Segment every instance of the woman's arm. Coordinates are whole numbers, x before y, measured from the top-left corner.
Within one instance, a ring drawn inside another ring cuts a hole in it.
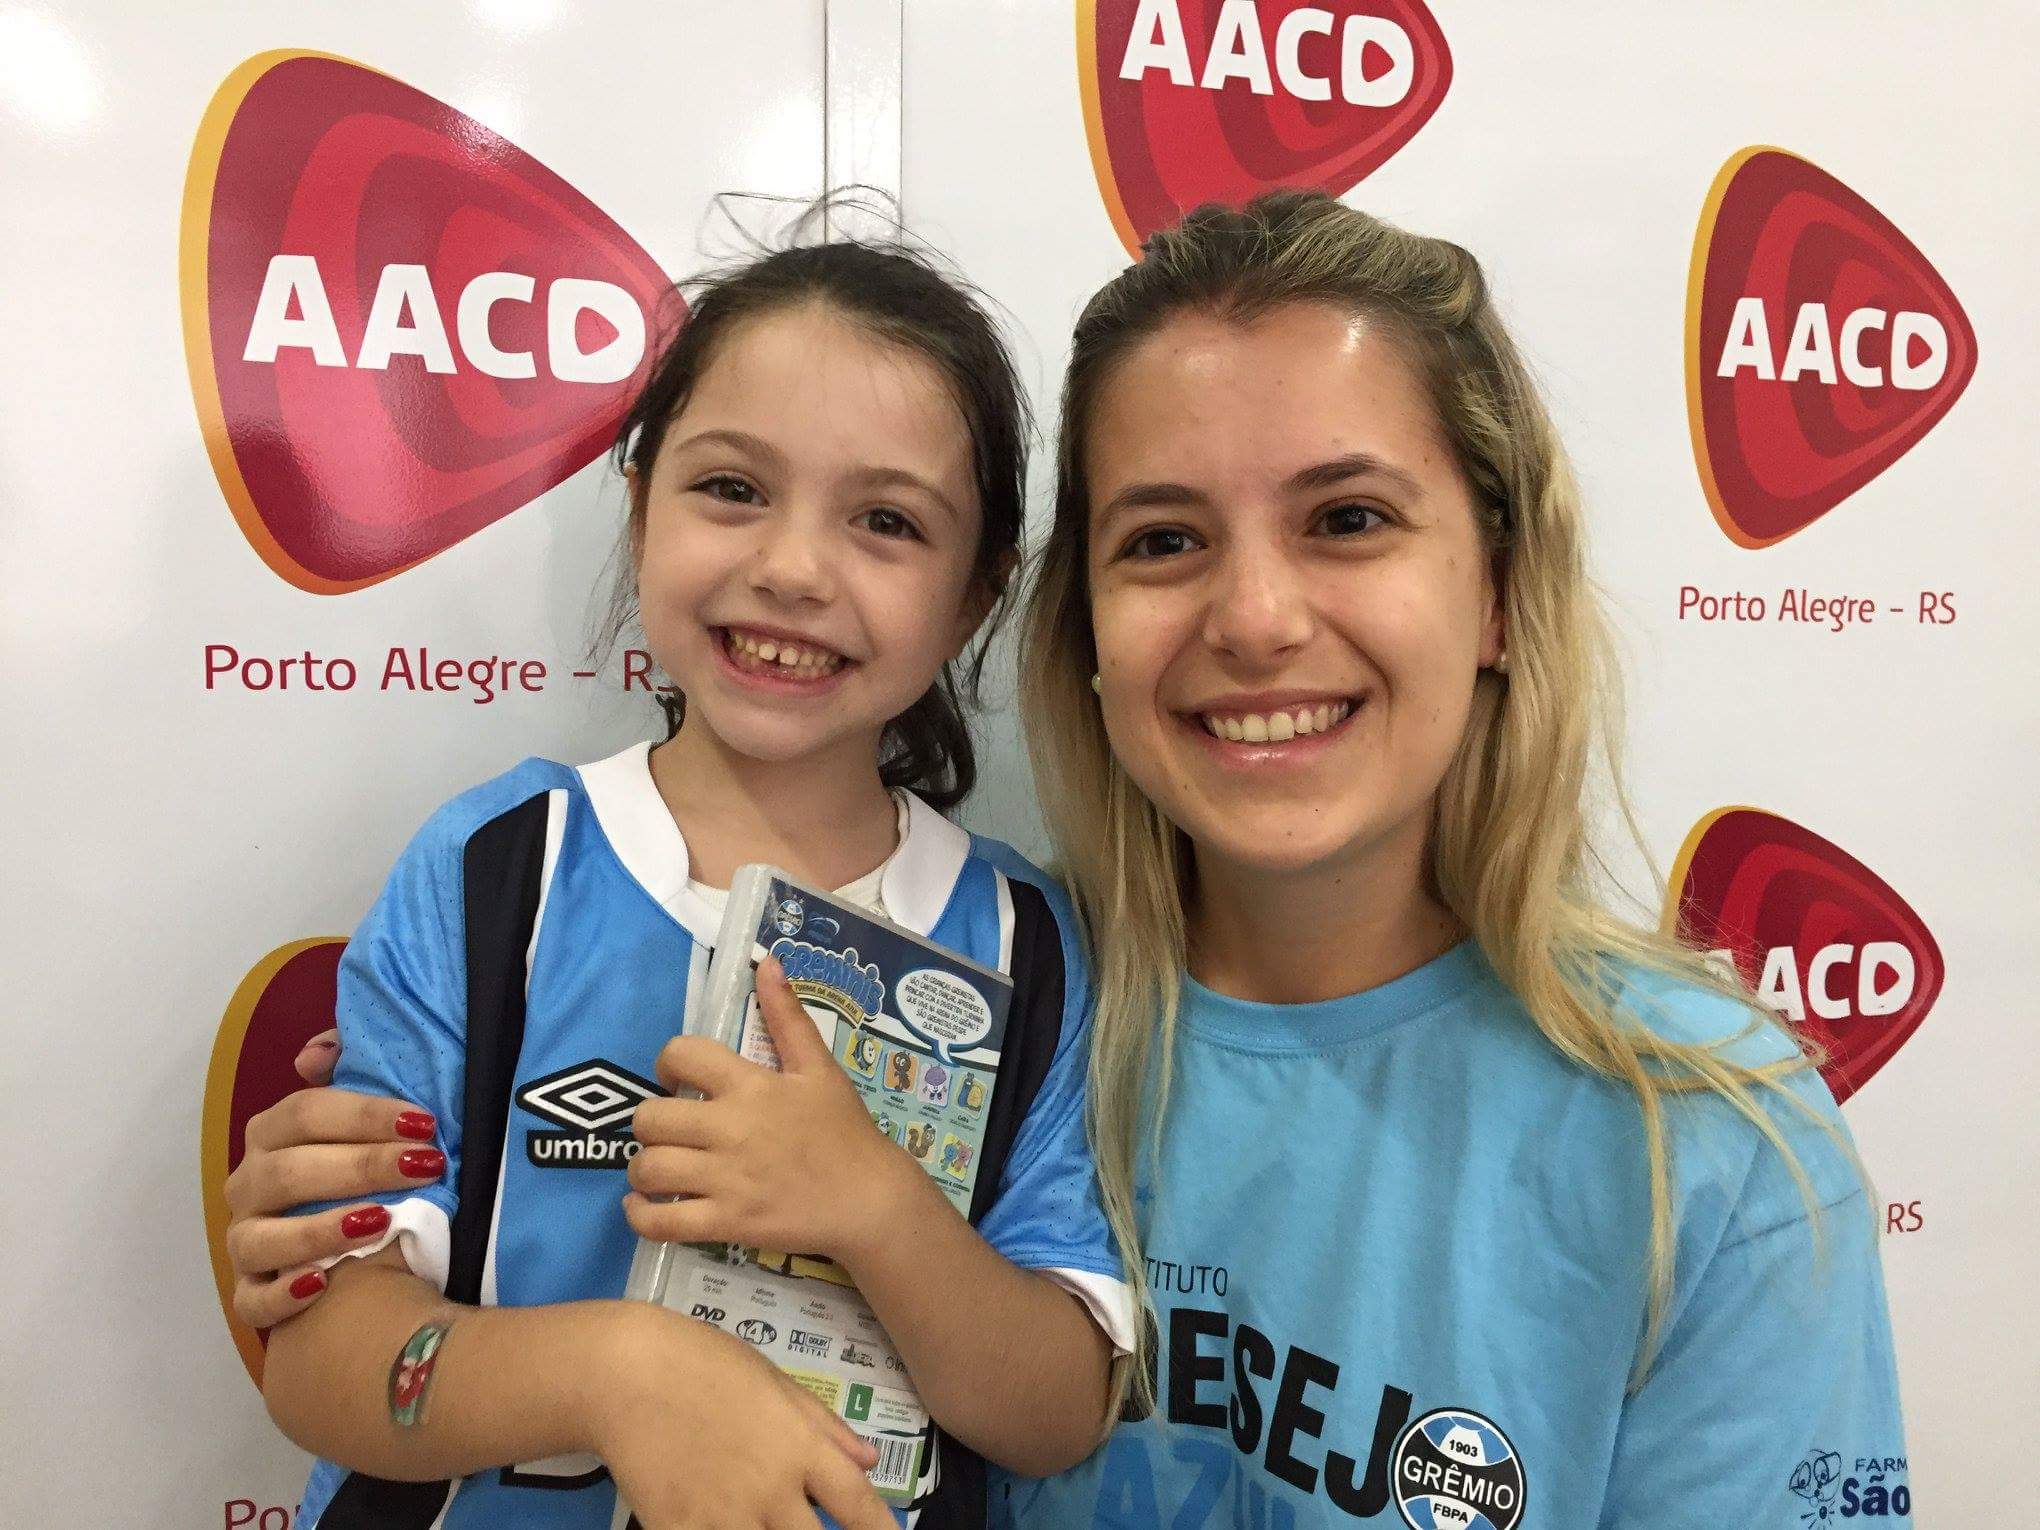
[[[284,1215],[295,1206],[322,1201],[354,1201],[383,1192],[413,1190],[444,1177],[445,1156],[433,1147],[434,1118],[408,1102],[324,1087],[299,1090],[248,1121],[243,1158],[225,1183],[225,1200],[232,1214],[224,1246],[235,1275],[233,1303],[236,1316],[254,1328],[268,1328],[288,1320],[324,1294],[328,1278],[320,1266],[381,1239],[390,1224],[388,1208],[373,1203],[345,1204],[308,1216]],[[300,1075],[316,1087],[329,1084],[338,1050],[332,1031],[308,1044],[295,1064]]]
[[[272,1336],[265,1372],[265,1398],[278,1425],[299,1445],[376,1477],[431,1481],[570,1452],[590,1452],[602,1458],[646,1530],[695,1524],[705,1506],[730,1525],[812,1523],[811,1499],[849,1528],[885,1530],[892,1520],[861,1474],[872,1455],[843,1424],[738,1340],[661,1308],[611,1300],[528,1308],[471,1308],[453,1304],[409,1272],[393,1249],[336,1267],[329,1296]],[[426,1376],[407,1371],[401,1398],[396,1381],[408,1344],[423,1328],[444,1326]]]
[[[1071,1466],[1091,1452],[1104,1432],[1111,1347],[1080,1302],[1046,1278],[1011,1265],[958,1214],[915,1161],[880,1132],[780,972],[769,959],[757,975],[760,1007],[783,1069],[764,1069],[703,1038],[679,1038],[660,1054],[660,1077],[670,1089],[698,1089],[706,1098],[647,1101],[638,1111],[636,1131],[647,1145],[631,1162],[627,1212],[640,1235],[673,1241],[725,1241],[826,1254],[844,1265],[895,1343],[926,1406],[943,1428],[990,1460],[1023,1475],[1045,1475]]]

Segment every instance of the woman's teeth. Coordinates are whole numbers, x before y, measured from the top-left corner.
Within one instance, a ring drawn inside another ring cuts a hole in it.
[[[797,676],[817,677],[834,672],[845,662],[842,656],[828,650],[768,637],[757,637],[732,629],[726,629],[726,639],[732,654],[760,665],[774,665]]]
[[[1204,727],[1215,737],[1231,741],[1252,743],[1285,742],[1296,737],[1325,732],[1341,723],[1352,712],[1352,702],[1343,701],[1296,707],[1265,714],[1199,714]]]

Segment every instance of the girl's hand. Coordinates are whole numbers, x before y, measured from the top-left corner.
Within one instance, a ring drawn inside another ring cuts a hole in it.
[[[236,1277],[233,1301],[237,1317],[256,1328],[272,1327],[303,1310],[326,1290],[326,1278],[314,1263],[372,1243],[388,1229],[389,1213],[380,1205],[341,1206],[308,1218],[280,1215],[299,1204],[420,1186],[444,1175],[445,1158],[432,1144],[437,1126],[430,1115],[403,1102],[322,1087],[296,1092],[250,1120],[245,1135],[245,1155],[225,1184],[225,1198],[232,1215],[224,1245]],[[338,1045],[323,1036],[309,1043],[296,1064],[309,1082],[330,1078]]]
[[[711,1326],[656,1307],[627,1305],[608,1359],[615,1381],[604,1384],[591,1442],[645,1530],[820,1530],[812,1504],[826,1510],[844,1530],[892,1530],[895,1521],[863,1474],[877,1461],[876,1450],[747,1344]]]
[[[870,1209],[914,1188],[898,1176],[924,1181],[924,1173],[877,1126],[772,958],[757,969],[759,1010],[782,1063],[779,1073],[741,1058],[717,1042],[699,1037],[676,1037],[661,1053],[656,1066],[661,1083],[673,1091],[699,1090],[704,1098],[649,1100],[638,1108],[633,1129],[644,1146],[630,1161],[626,1215],[639,1235],[669,1242],[729,1241],[794,1253],[820,1253],[847,1263],[860,1240],[872,1238],[878,1219]]]

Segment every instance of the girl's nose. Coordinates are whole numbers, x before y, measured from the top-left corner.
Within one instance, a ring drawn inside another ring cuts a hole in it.
[[[755,589],[788,604],[812,603],[825,599],[832,588],[827,561],[812,527],[790,515],[767,533],[752,562],[751,583]]]
[[[1283,549],[1236,544],[1226,550],[1213,577],[1204,623],[1204,639],[1212,648],[1246,662],[1259,664],[1278,659],[1307,642],[1315,621],[1307,583]]]

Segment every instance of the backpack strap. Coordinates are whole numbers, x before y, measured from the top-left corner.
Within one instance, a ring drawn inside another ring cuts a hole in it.
[[[1061,932],[1041,889],[999,873],[1012,902],[1014,924],[1009,973],[1015,987],[997,1086],[991,1098],[970,1214],[971,1223],[978,1223],[993,1204],[1017,1135],[1045,1081],[1062,1038],[1066,988]],[[982,1530],[987,1520],[988,1478],[984,1458],[937,1428],[941,1470],[935,1489],[922,1504],[917,1530]]]

